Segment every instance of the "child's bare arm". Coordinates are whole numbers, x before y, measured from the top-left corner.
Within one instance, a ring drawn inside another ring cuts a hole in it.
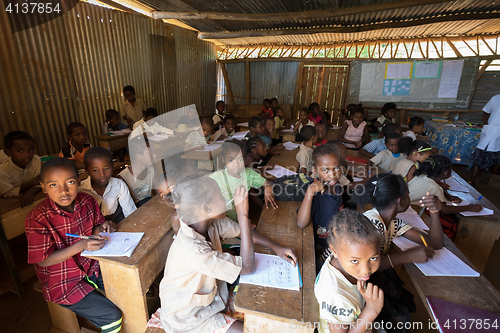
[[[297,219],[297,223],[300,228],[304,228],[310,223],[311,217],[311,210],[312,202],[314,195],[318,192],[322,190],[323,186],[320,180],[315,180],[308,188],[305,195],[304,200],[303,200],[299,209]]]
[[[82,239],[68,247],[60,250],[56,250],[49,255],[46,259],[37,264],[43,267],[46,267],[60,263],[83,251],[84,250],[93,251],[103,248],[105,239],[101,236],[97,235],[92,237],[96,239]]]
[[[240,185],[236,189],[233,195],[234,202],[240,227],[240,234],[241,242],[240,255],[242,259],[242,268],[239,275],[251,274],[255,269],[255,260],[254,247],[252,235],[250,228],[250,222],[248,218],[248,212],[249,208],[248,201],[248,193],[244,187]]]
[[[286,248],[279,245],[270,240],[256,231],[252,231],[252,236],[255,244],[268,248],[272,250],[282,259],[291,263],[295,266],[297,262],[297,256],[292,248]]]

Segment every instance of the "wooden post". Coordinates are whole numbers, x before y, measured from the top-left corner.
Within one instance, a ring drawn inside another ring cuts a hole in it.
[[[295,95],[294,99],[295,103],[295,111],[297,115],[300,108],[300,93],[301,89],[302,73],[304,64],[303,62],[299,62],[298,67],[296,82]],[[293,114],[291,119],[295,119]]]
[[[486,60],[484,64],[481,67],[478,73],[478,75],[476,81],[477,82],[484,73],[488,66],[491,64],[492,60]]]
[[[246,66],[246,104],[252,104],[250,103],[251,95],[250,76],[250,62],[248,61],[247,60],[245,64]]]
[[[227,94],[231,105],[236,105],[233,94],[228,76],[225,65],[224,63],[221,63],[221,67],[225,83],[227,91]]]

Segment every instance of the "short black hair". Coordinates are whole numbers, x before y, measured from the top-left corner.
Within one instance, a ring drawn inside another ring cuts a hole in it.
[[[376,243],[379,248],[382,238],[382,234],[380,234],[374,224],[364,215],[354,210],[344,209],[334,216],[328,227],[328,236],[327,241],[335,248],[340,240],[351,243],[360,243],[365,244],[372,243]]]
[[[406,136],[399,139],[398,144],[398,150],[399,152],[404,154],[409,155],[414,151],[418,151],[422,149],[429,150],[432,146],[425,141],[421,140],[413,140],[413,138]]]
[[[362,107],[358,106],[357,106],[351,110],[350,111],[350,116],[352,117],[354,114],[359,113],[363,114],[364,117],[365,111]]]
[[[227,124],[225,123],[229,120],[233,120],[234,122],[235,118],[233,115],[227,114],[223,120],[223,124]]]
[[[125,86],[123,89],[123,93],[128,92],[133,92],[131,93],[135,94],[135,90],[133,86],[129,85]]]
[[[388,133],[385,137],[385,140],[383,140],[387,143],[388,140],[391,139],[395,139],[395,138],[399,139],[403,136],[402,135],[396,132],[390,132],[392,133]]]
[[[452,168],[452,164],[451,159],[447,157],[442,155],[433,155],[428,158],[422,163],[419,164],[419,168],[415,170],[415,176],[418,176],[424,174],[431,178],[437,178],[443,175],[443,173]]]
[[[319,104],[315,102],[311,103],[309,106],[309,110],[312,111],[317,107],[319,107]]]
[[[397,109],[397,107],[395,103],[390,102],[385,104],[384,104],[382,108],[381,107],[381,112],[384,116],[389,110],[393,109]]]
[[[270,103],[270,100],[266,98],[266,99],[263,100],[263,103],[267,102]]]
[[[388,133],[395,132],[399,129],[399,125],[395,123],[386,123],[382,128],[382,132],[384,136],[387,136]]]
[[[243,157],[245,157],[247,152],[247,145],[243,142],[240,140],[235,139],[231,139],[224,142],[221,147],[221,154],[225,157],[228,152],[237,152],[241,151]]]
[[[246,141],[247,146],[249,154],[250,152],[251,154],[252,149],[255,149],[258,143],[261,142],[265,146],[263,139],[258,136],[254,137],[252,137],[247,140]]]
[[[269,100],[269,101],[271,105],[273,101],[279,102],[278,101],[278,99],[276,98],[272,98],[270,99]]]
[[[154,108],[149,108],[144,112],[144,116],[145,118],[152,117],[157,117],[158,115],[158,111]]]
[[[256,128],[260,122],[261,124],[262,122],[262,118],[258,117],[259,116],[254,116],[249,119],[248,124],[249,128]]]
[[[64,158],[60,157],[56,157],[49,160],[42,165],[40,173],[40,178],[43,183],[44,181],[44,177],[46,172],[51,169],[55,168],[59,168],[61,169],[66,168],[74,172],[75,176],[75,178],[78,178],[78,170],[75,163],[71,160]]]
[[[416,116],[411,118],[410,119],[409,124],[409,128],[412,129],[413,129],[413,127],[425,124],[425,120],[423,118]]]
[[[313,165],[317,166],[316,165],[316,163],[319,157],[327,155],[335,155],[341,164],[341,159],[338,155],[338,150],[332,145],[324,144],[317,147],[313,150],[312,157],[311,157]]]
[[[264,124],[268,121],[272,121],[274,124],[274,119],[270,117],[265,117],[261,120],[265,123]]]
[[[76,128],[82,127],[86,129],[86,128],[82,123],[78,122],[73,122],[68,125],[67,124],[66,130],[68,135],[71,136],[73,132]]]
[[[109,150],[102,147],[94,147],[92,148],[91,148],[85,153],[84,158],[84,164],[86,168],[88,168],[92,160],[102,158],[108,159],[109,162],[112,166],[113,162],[113,159],[111,154]]]
[[[30,140],[34,143],[35,142],[32,136],[28,133],[23,131],[17,130],[16,131],[12,131],[7,134],[4,138],[4,148],[7,149],[12,149],[13,145],[14,145],[14,141],[19,140]]]
[[[308,115],[310,112],[310,110],[308,108],[304,107],[302,107],[299,111],[299,115],[301,111],[302,112],[306,112]]]
[[[305,142],[309,140],[315,135],[316,135],[316,131],[315,127],[310,125],[307,125],[302,127],[299,134],[301,135]]]
[[[214,123],[212,118],[210,117],[202,117],[200,123],[202,125],[206,125],[212,127],[214,126]]]
[[[113,109],[108,109],[105,114],[107,120],[108,120],[117,116],[119,117],[120,115],[121,114],[117,111]]]
[[[284,109],[280,106],[278,106],[274,108],[273,111],[273,115],[276,116],[276,115],[279,110],[283,110]]]
[[[220,100],[216,102],[216,108],[220,103],[225,104],[225,101],[221,100]]]
[[[367,204],[371,204],[378,210],[384,209],[388,207],[396,200],[405,196],[408,189],[407,183],[401,175],[398,175],[386,173],[382,173],[377,176],[372,177],[365,183],[364,190],[359,193],[356,190],[353,196],[353,201],[363,206]]]

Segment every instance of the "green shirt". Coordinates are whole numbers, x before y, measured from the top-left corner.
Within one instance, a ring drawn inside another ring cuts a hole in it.
[[[233,198],[233,194],[237,187],[237,186],[242,185],[248,190],[250,188],[259,188],[263,186],[266,180],[257,172],[250,168],[246,168],[242,170],[240,178],[236,178],[232,176],[227,173],[227,169],[222,169],[209,176],[216,181],[227,204]],[[234,202],[227,206],[227,217],[234,221],[238,222],[238,220]]]

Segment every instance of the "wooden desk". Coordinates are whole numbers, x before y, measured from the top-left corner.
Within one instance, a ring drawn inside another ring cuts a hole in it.
[[[493,210],[495,214],[487,216],[474,216],[468,217],[457,214],[459,218],[458,228],[454,243],[477,268],[482,273],[484,270],[492,249],[494,242],[500,238],[500,210],[487,199],[483,197],[480,202],[484,206]],[[468,188],[470,193],[450,191],[450,194],[457,196],[472,203],[476,203],[481,195],[478,191],[463,179],[455,172],[451,174],[461,185]]]
[[[455,303],[469,306],[498,313],[500,313],[500,294],[486,278],[482,275],[479,277],[449,277],[426,276],[413,264],[405,264],[406,269],[431,318],[432,314],[424,296],[430,296],[447,301]],[[445,235],[445,247],[447,248],[475,270],[478,270],[457,247]],[[422,218],[429,226],[429,218],[425,213]],[[419,208],[415,205],[414,208]]]
[[[3,255],[7,263],[7,267],[12,279],[13,285],[8,282],[0,286],[0,294],[4,294],[13,288],[20,298],[24,295],[24,289],[21,283],[35,275],[34,269],[31,265],[26,269],[20,272],[18,270],[13,257],[7,241],[25,233],[25,221],[27,214],[47,196],[41,191],[35,195],[35,201],[30,205],[25,207],[21,207],[20,197],[8,198],[0,198],[0,246]]]
[[[298,173],[299,169],[299,163],[296,158],[296,154],[297,154],[300,148],[295,148],[297,149],[291,150],[283,149],[278,151],[282,154],[280,155],[273,155],[269,161],[267,165],[275,164],[281,166],[290,170]],[[264,176],[265,178],[274,179],[275,177],[271,175],[266,173]]]
[[[169,248],[173,240],[173,231],[171,231],[170,217],[174,209],[160,202],[160,198],[158,194],[117,225],[118,231],[127,232],[142,232],[146,233],[130,258],[124,257],[92,257],[99,261],[107,298],[120,308],[123,314],[122,333],[129,333],[144,332],[149,318],[146,300],[146,293],[153,281],[164,268]]]
[[[235,300],[235,310],[245,313],[244,332],[275,333],[304,332],[314,332],[314,322],[318,321],[319,311],[314,292],[314,283],[316,278],[314,244],[314,239],[312,223],[304,229],[300,229],[297,225],[297,211],[301,202],[287,202],[279,201],[279,209],[263,209],[257,228],[258,232],[280,245],[293,248],[298,258],[298,263],[303,281],[303,287],[298,291],[284,290],[245,284],[240,284]],[[271,253],[268,249],[256,247],[256,252],[263,253]],[[306,323],[310,323],[305,329]]]
[[[297,141],[295,140],[297,133],[288,131],[281,131],[277,133],[282,137],[282,141],[283,143],[288,142],[293,142]]]
[[[181,159],[191,160],[204,161],[212,161],[213,163],[213,171],[217,171],[222,166],[222,162],[220,156],[222,152],[222,148],[220,147],[213,151],[201,151],[196,150],[188,152],[182,155],[181,154]]]
[[[129,134],[115,135],[102,134],[100,135],[96,135],[95,137],[98,141],[98,146],[103,147],[110,150],[111,151],[127,148],[128,144],[128,138]]]

